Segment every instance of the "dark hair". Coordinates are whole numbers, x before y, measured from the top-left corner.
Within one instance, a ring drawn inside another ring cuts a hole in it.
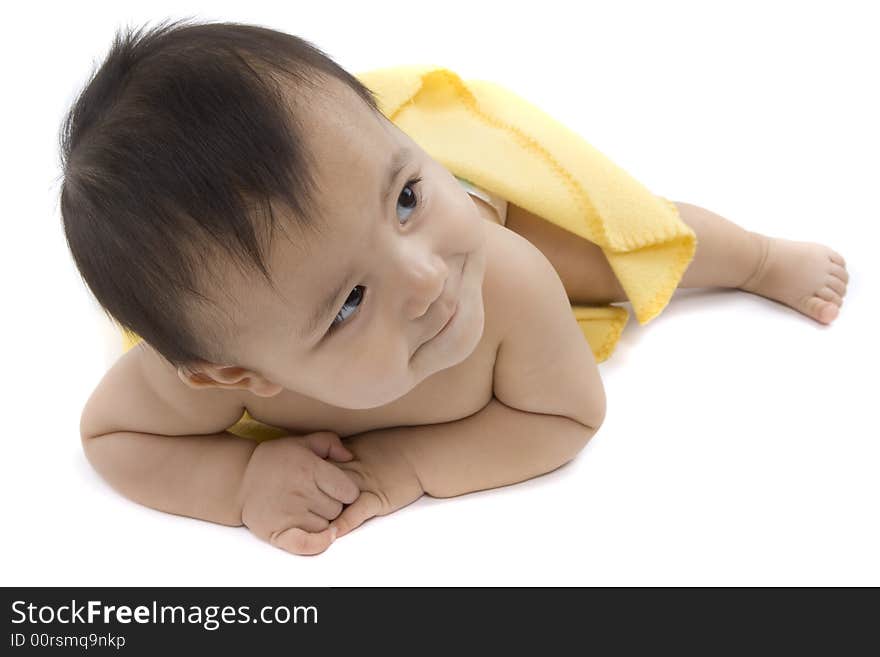
[[[223,328],[198,310],[217,303],[208,296],[212,257],[224,252],[244,272],[257,271],[275,289],[263,255],[279,225],[272,207],[288,208],[298,228],[317,228],[313,158],[304,145],[302,125],[297,118],[329,75],[351,87],[373,111],[382,116],[372,91],[307,40],[263,27],[238,23],[189,23],[183,19],[116,35],[105,61],[88,81],[63,121],[60,134],[63,181],[59,203],[66,239],[79,273],[106,314],[127,330],[140,336],[175,367],[196,361],[225,362]],[[292,84],[282,93],[281,80]]]

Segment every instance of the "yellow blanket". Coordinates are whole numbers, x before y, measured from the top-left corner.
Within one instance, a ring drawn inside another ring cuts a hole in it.
[[[645,325],[666,307],[696,249],[696,233],[680,219],[674,203],[651,192],[571,130],[529,102],[497,84],[481,80],[462,80],[456,73],[442,67],[423,65],[377,69],[359,74],[358,78],[376,93],[383,113],[448,170],[599,246],[626,293],[639,323]],[[610,305],[572,306],[572,311],[598,362],[606,360],[613,352],[629,316],[626,308]],[[266,438],[280,434],[246,415],[228,431],[245,437]],[[124,331],[125,351],[141,339]]]

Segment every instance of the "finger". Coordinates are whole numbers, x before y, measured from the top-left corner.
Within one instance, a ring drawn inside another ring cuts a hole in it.
[[[343,536],[359,526],[367,520],[377,515],[381,509],[379,499],[375,494],[365,491],[363,491],[355,502],[345,508],[340,516],[330,523],[330,528],[338,528],[337,538]]]
[[[323,461],[317,464],[315,471],[315,482],[319,489],[335,500],[348,504],[354,502],[360,494],[360,487],[353,479],[361,476],[353,472],[348,473],[327,461]]]
[[[308,497],[308,508],[311,512],[327,521],[333,520],[341,513],[343,506],[342,502],[331,497],[319,489],[316,488]]]
[[[340,438],[336,435],[336,441],[331,443],[329,454],[330,458],[336,461],[348,461],[354,458],[354,454],[346,447]]]
[[[293,554],[304,555],[312,555],[320,553],[327,549],[334,540],[336,532],[335,528],[329,527],[322,531],[312,533],[296,527],[292,527],[272,534],[268,540],[271,544]]]
[[[352,459],[353,455],[342,443],[338,435],[332,432],[326,431],[322,431],[309,434],[305,437],[305,444],[317,455],[323,459],[330,457],[334,460],[341,461],[346,461]]]
[[[299,511],[297,514],[297,520],[290,524],[295,524],[298,528],[310,533],[317,533],[328,529],[330,519],[325,518],[321,515],[309,510],[307,511]]]

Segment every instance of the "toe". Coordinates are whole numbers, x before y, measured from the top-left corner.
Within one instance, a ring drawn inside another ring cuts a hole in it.
[[[826,303],[823,308],[822,311],[821,321],[828,323],[832,321],[838,316],[839,312],[839,308],[837,305],[830,303]]]
[[[843,304],[842,295],[830,287],[828,286],[824,286],[816,292],[816,296],[817,296],[826,301],[833,303],[839,307]]]
[[[833,303],[827,301],[817,296],[811,296],[806,303],[806,314],[821,322],[826,324],[831,322],[838,314],[838,307]]]
[[[835,263],[832,263],[830,270],[831,273],[845,283],[847,283],[849,279],[848,271],[842,266]]]
[[[845,261],[843,257],[835,251],[831,250],[829,254],[831,261],[837,264],[842,267],[845,267]]]
[[[845,295],[846,289],[846,284],[838,278],[834,276],[828,276],[825,283],[826,286],[831,289],[841,297]]]

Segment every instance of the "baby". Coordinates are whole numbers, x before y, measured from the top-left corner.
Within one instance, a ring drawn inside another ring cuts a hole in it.
[[[85,404],[80,426],[88,461],[120,494],[152,508],[229,525],[246,525],[255,535],[293,554],[316,554],[371,517],[390,513],[424,496],[445,497],[511,484],[549,472],[574,458],[604,422],[605,394],[593,354],[571,313],[571,305],[625,302],[626,295],[598,246],[456,178],[380,112],[371,91],[307,41],[264,28],[231,23],[172,24],[121,36],[72,107],[63,129],[61,210],[68,244],[81,275],[107,314],[144,340],[114,363]],[[767,237],[693,205],[676,203],[681,217],[697,234],[698,248],[678,287],[733,287],[781,302],[823,324],[834,321],[849,280],[842,256],[824,245]],[[228,433],[246,410],[256,420],[284,429],[290,435],[260,442]]]

